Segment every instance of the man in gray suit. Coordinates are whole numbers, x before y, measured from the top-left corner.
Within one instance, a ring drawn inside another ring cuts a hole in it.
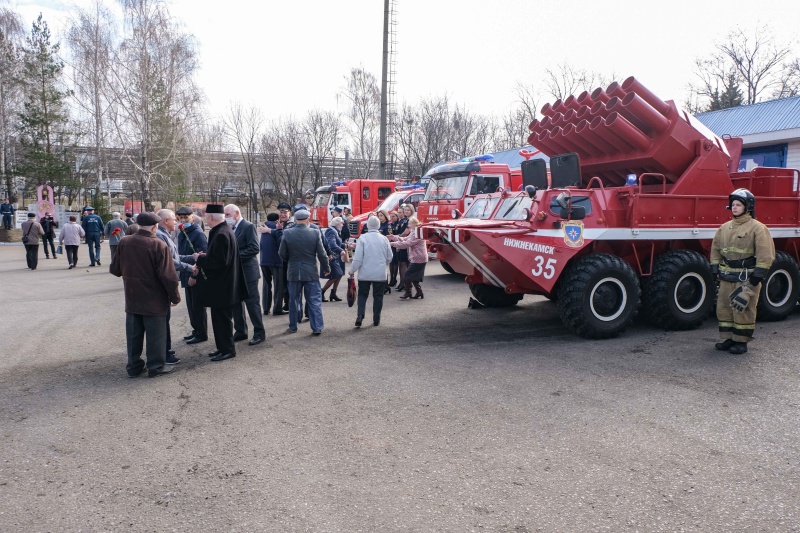
[[[235,332],[233,337],[235,342],[247,339],[247,324],[244,314],[245,305],[254,329],[253,337],[249,345],[256,345],[262,343],[265,339],[265,330],[263,324],[259,290],[260,269],[259,260],[260,247],[255,225],[243,218],[239,208],[233,204],[229,204],[224,207],[225,220],[231,227],[237,240],[238,252],[244,275],[244,279],[248,289],[249,296],[245,301],[233,306],[232,311]]]
[[[324,327],[321,305],[322,296],[319,281],[319,272],[326,274],[330,271],[328,259],[319,232],[309,227],[309,218],[310,214],[306,209],[296,211],[294,218],[297,226],[284,231],[282,237],[279,249],[279,255],[288,264],[287,275],[290,302],[289,307],[289,333],[296,333],[298,320],[302,315],[298,316],[300,308],[298,302],[302,291],[308,305],[310,324],[314,335],[319,335]],[[322,267],[318,268],[317,259]]]

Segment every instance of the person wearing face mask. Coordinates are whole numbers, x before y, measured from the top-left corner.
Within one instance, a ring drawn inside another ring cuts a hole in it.
[[[720,280],[717,304],[717,315],[721,342],[715,344],[715,349],[736,354],[747,353],[747,344],[752,341],[755,329],[756,311],[762,281],[765,279],[776,256],[774,242],[767,227],[755,219],[755,197],[749,190],[740,188],[729,195],[728,209],[732,212],[733,219],[720,227],[712,242],[710,261],[712,271]]]
[[[120,241],[116,254],[112,260],[109,270],[111,274],[123,278],[125,299],[127,353],[128,359],[126,369],[129,377],[135,378],[147,370],[150,378],[171,372],[175,367],[166,365],[166,315],[169,308],[180,303],[179,282],[169,247],[155,236],[160,218],[154,213],[145,212],[139,215],[140,228],[136,233]],[[146,337],[146,364],[141,358]]]
[[[184,293],[191,326],[193,332],[183,337],[186,344],[191,345],[207,341],[208,337],[207,313],[205,308],[197,302],[197,283],[202,283],[203,277],[199,276],[190,286],[191,272],[180,271],[180,277],[181,285],[184,289]],[[183,206],[177,210],[176,215],[179,223],[178,244],[178,254],[184,257],[191,256],[195,253],[206,252],[208,248],[208,242],[205,234],[199,226],[195,223],[193,211],[189,206]]]
[[[260,271],[259,261],[260,251],[260,245],[255,225],[245,219],[237,205],[229,204],[224,207],[226,221],[232,229],[237,241],[238,251],[249,296],[244,302],[233,306],[234,334],[234,341],[246,340],[248,336],[248,329],[244,314],[245,306],[253,327],[253,336],[248,344],[252,346],[264,342],[265,337],[259,289]]]

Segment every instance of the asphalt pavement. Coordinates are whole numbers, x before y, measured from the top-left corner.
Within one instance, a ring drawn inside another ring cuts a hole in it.
[[[65,258],[41,260],[38,271],[26,270],[23,247],[0,246],[0,532],[90,531],[289,532],[500,531],[800,531],[800,369],[797,344],[800,315],[757,326],[757,339],[747,354],[736,356],[713,350],[717,330],[711,319],[695,331],[666,332],[640,321],[616,340],[590,341],[573,336],[562,326],[554,304],[540,297],[527,297],[513,309],[468,310],[469,289],[461,280],[430,263],[422,300],[400,301],[396,292],[386,299],[381,325],[354,329],[355,311],[344,302],[323,304],[325,330],[316,338],[305,321],[296,335],[286,335],[287,316],[264,316],[268,340],[255,348],[239,344],[236,359],[213,364],[206,355],[214,343],[186,346],[179,340],[190,331],[184,303],[173,310],[172,333],[181,362],[173,375],[127,379],[122,281],[108,274],[108,248],[104,243],[102,267],[89,268],[86,247],[81,246],[79,267],[68,271]]]

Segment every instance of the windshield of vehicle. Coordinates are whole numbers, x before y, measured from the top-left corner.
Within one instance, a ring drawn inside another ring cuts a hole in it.
[[[478,197],[470,207],[464,216],[465,218],[488,219],[492,214],[500,199],[499,197]]]
[[[532,199],[526,195],[517,196],[505,199],[497,213],[496,219],[513,220],[526,220],[527,210],[529,210],[532,204]]]
[[[330,198],[330,193],[328,192],[323,193],[317,192],[315,195],[314,201],[312,205],[314,207],[320,207],[327,206]]]
[[[497,190],[500,186],[500,176],[486,176],[474,175],[470,189],[470,195],[487,194],[497,192]]]
[[[430,181],[423,200],[425,201],[451,199],[458,199],[462,198],[469,178],[469,173],[451,175],[443,176],[433,176]]]
[[[386,198],[381,204],[378,210],[382,210],[384,209],[389,212],[393,211],[397,209],[401,200],[406,196],[407,192],[395,192]]]

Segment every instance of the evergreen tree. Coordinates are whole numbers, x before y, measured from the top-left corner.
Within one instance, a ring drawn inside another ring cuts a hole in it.
[[[22,63],[21,82],[24,88],[24,108],[19,117],[19,130],[23,152],[17,173],[26,177],[30,185],[50,184],[55,187],[68,180],[70,173],[66,147],[71,137],[68,127],[69,123],[66,100],[71,93],[63,87],[61,78],[64,64],[59,55],[60,43],[50,43],[51,33],[41,14],[34,23],[22,51]]]
[[[742,105],[744,101],[744,97],[739,85],[737,77],[735,73],[729,73],[726,78],[722,92],[717,87],[710,95],[710,102],[707,111],[712,111],[730,108]]]

